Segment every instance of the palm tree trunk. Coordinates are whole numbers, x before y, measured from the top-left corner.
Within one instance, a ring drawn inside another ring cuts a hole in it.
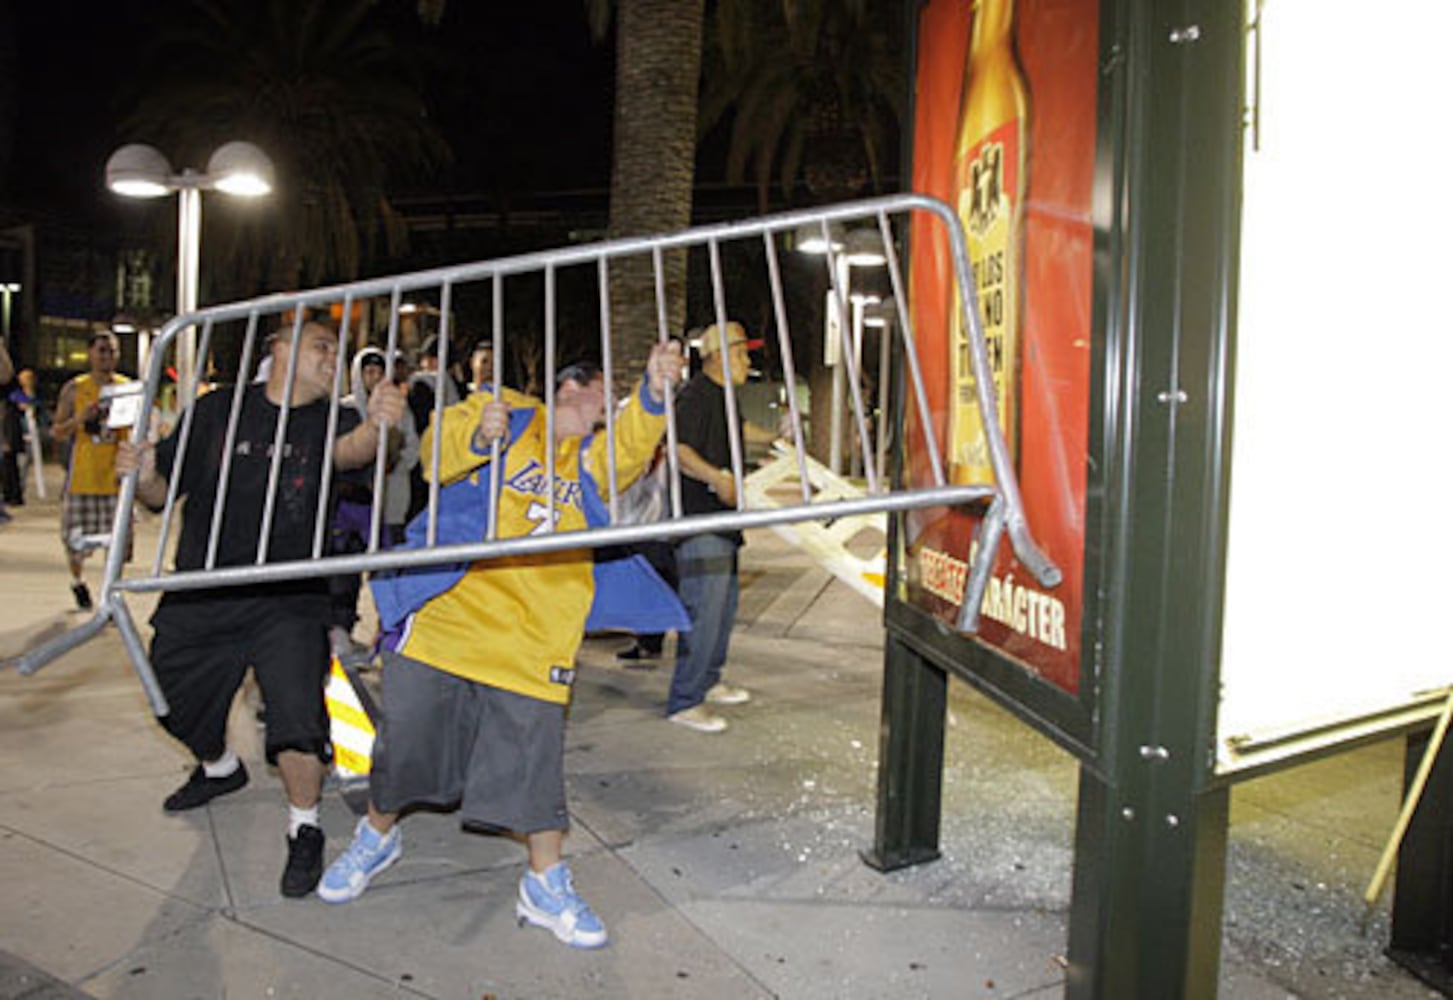
[[[612,238],[679,229],[690,224],[695,160],[697,104],[704,0],[619,0],[616,13],[617,55],[612,177],[609,227]],[[615,375],[618,388],[626,389],[639,376],[658,330],[654,275],[648,257],[614,262],[611,273],[611,310],[616,354]],[[685,320],[686,259],[684,253],[672,253],[666,258],[667,319],[670,332],[679,332]]]

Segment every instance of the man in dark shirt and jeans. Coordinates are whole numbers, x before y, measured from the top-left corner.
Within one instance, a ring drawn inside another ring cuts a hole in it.
[[[324,579],[165,593],[153,617],[152,664],[171,711],[161,722],[199,761],[186,783],[164,801],[165,812],[193,809],[247,784],[247,770],[225,742],[228,711],[250,665],[267,706],[265,757],[279,769],[289,805],[288,860],[280,883],[283,896],[307,896],[321,878],[324,837],[318,821],[318,806],[330,748],[323,687],[328,665],[328,596]],[[298,335],[298,357],[267,553],[268,562],[304,559],[311,555],[337,350],[337,337],[321,324],[306,323]],[[197,400],[185,461],[179,461],[177,433],[156,445],[127,443],[117,452],[117,472],[138,471],[136,498],[154,509],[165,504],[168,478],[179,469],[178,497],[186,497],[176,555],[178,571],[204,568],[233,394],[224,389]],[[291,326],[270,338],[271,368],[266,382],[245,386],[235,435],[215,562],[217,566],[251,565],[255,560],[293,336]],[[379,424],[392,425],[404,411],[404,396],[392,383],[382,382],[371,393],[366,422],[340,409],[333,455],[334,469],[356,468],[374,461]]]
[[[699,732],[719,732],[727,728],[727,720],[706,708],[706,703],[730,705],[750,701],[750,692],[721,680],[737,609],[738,591],[738,550],[744,539],[739,531],[690,535],[679,542],[676,551],[678,594],[692,621],[691,633],[678,635],[676,662],[667,705],[668,720]],[[749,340],[741,323],[728,321],[725,334],[714,324],[701,337],[702,371],[679,392],[675,407],[683,512],[688,515],[734,510],[737,503],[725,402],[726,365],[723,360],[723,345],[729,354],[731,380],[736,387],[745,383],[750,365],[749,351],[764,342]],[[770,443],[776,435],[741,419],[737,418],[744,443]]]

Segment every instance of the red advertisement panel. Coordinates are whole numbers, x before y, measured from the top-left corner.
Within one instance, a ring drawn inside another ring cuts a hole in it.
[[[983,601],[979,639],[1070,694],[1078,691],[1080,677],[1092,294],[1092,185],[1094,161],[1099,13],[1097,0],[929,0],[921,14],[911,187],[953,205],[963,223],[999,402],[997,415],[1013,457],[1033,535],[1065,575],[1059,587],[1043,589],[1003,545]],[[934,426],[951,477],[958,482],[991,482],[965,349],[948,242],[928,219],[919,219],[912,230],[911,306]],[[909,514],[905,576],[909,602],[951,625],[957,620],[977,518],[941,509]],[[908,468],[915,485],[931,482],[921,433],[910,413]]]

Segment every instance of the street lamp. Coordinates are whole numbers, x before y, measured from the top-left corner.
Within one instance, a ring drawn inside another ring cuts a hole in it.
[[[231,141],[218,148],[209,159],[205,174],[188,168],[176,175],[163,153],[146,144],[126,144],[115,151],[107,161],[105,174],[108,189],[125,197],[152,198],[178,193],[179,237],[177,280],[177,313],[182,316],[197,309],[201,217],[201,192],[209,189],[240,197],[259,197],[272,191],[274,171],[271,161],[256,145],[241,141]],[[176,353],[178,385],[183,387],[195,372],[195,328],[190,326],[179,335]]]
[[[794,245],[801,252],[812,255],[822,255],[832,251],[837,273],[836,287],[840,288],[845,304],[853,301],[851,275],[852,268],[882,266],[887,262],[879,231],[870,227],[861,227],[844,232],[833,224],[828,226],[828,239],[824,241],[822,225],[807,224],[796,231]],[[846,393],[845,374],[841,361],[841,324],[852,321],[852,317],[840,317],[837,291],[831,286],[826,293],[824,363],[832,369],[832,397],[830,417],[829,467],[834,474],[841,474],[843,470],[842,441],[842,424]],[[855,341],[860,344],[862,335],[858,331]]]
[[[4,335],[0,337],[0,343],[9,348],[11,324],[12,296],[20,291],[22,286],[18,283],[10,282],[0,283],[0,296],[3,296],[3,327],[0,327]]]

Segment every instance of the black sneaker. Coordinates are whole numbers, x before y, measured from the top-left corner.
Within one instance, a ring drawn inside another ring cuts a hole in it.
[[[641,644],[637,643],[631,647],[616,654],[617,660],[627,662],[636,662],[658,660],[662,654],[660,648],[653,650]]]
[[[280,889],[283,896],[291,898],[305,897],[314,890],[322,876],[325,835],[319,827],[305,823],[299,829],[296,836],[287,838],[288,858],[281,880]]]
[[[238,769],[226,777],[209,778],[201,765],[197,766],[184,784],[166,799],[163,806],[165,812],[172,813],[190,810],[204,805],[216,797],[241,789],[249,782],[246,767],[239,762]]]
[[[84,582],[72,583],[71,589],[77,606],[79,610],[91,610],[93,606],[92,599],[87,585]]]

